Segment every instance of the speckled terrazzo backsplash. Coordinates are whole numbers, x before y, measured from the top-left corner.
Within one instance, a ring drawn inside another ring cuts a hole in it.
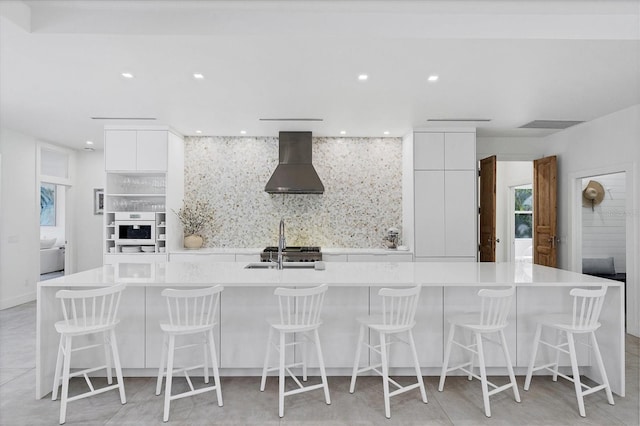
[[[257,138],[239,137],[186,137],[185,142],[185,200],[202,198],[209,201],[216,209],[217,227],[204,235],[206,247],[262,247],[277,244],[278,224],[281,217],[285,219],[287,245],[317,245],[324,247],[367,248],[380,247],[387,228],[402,225],[401,188],[402,170],[401,165],[402,145],[401,138],[313,138],[313,163],[325,187],[325,193],[321,195],[274,195],[264,192],[264,187],[278,163],[278,138],[264,137]]]

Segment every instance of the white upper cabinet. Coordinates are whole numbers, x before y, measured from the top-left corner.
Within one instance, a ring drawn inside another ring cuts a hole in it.
[[[475,146],[476,142],[475,133],[446,133],[444,136],[444,170],[476,170]]]
[[[105,168],[107,171],[112,170],[128,170],[126,171],[136,170],[136,151],[137,131],[133,130],[110,130],[105,132]]]
[[[168,132],[165,130],[113,130],[109,129],[105,131],[105,171],[133,171],[154,172],[167,171],[168,143]]]
[[[416,132],[414,135],[414,170],[443,170],[445,154],[444,149],[445,133],[422,133]]]

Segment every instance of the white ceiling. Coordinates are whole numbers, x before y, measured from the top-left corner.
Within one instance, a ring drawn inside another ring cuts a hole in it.
[[[0,125],[55,143],[81,149],[88,139],[102,147],[102,126],[117,124],[169,125],[184,134],[239,136],[242,129],[250,136],[275,136],[279,130],[312,130],[315,136],[338,136],[343,129],[347,136],[402,136],[414,127],[476,126],[480,136],[542,136],[552,131],[517,128],[532,120],[591,120],[640,102],[640,0],[577,1],[479,1],[120,1],[42,1],[0,2]],[[429,123],[428,119],[488,118],[491,122]],[[321,118],[322,122],[263,122],[259,118]],[[90,117],[154,117],[154,121],[94,120]],[[200,71],[206,79],[197,82],[191,75]],[[440,75],[437,83],[426,82],[430,74]],[[136,77],[127,81],[120,74],[126,70]],[[370,75],[366,82],[357,81],[361,72]]]

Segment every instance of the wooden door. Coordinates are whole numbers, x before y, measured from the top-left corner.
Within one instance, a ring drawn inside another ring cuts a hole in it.
[[[480,231],[479,240],[480,262],[495,262],[496,224],[496,163],[497,165],[496,155],[480,160],[480,202],[479,223]]]
[[[556,156],[552,156],[534,160],[533,193],[534,200],[533,211],[533,229],[534,263],[545,266],[557,267],[557,160]]]

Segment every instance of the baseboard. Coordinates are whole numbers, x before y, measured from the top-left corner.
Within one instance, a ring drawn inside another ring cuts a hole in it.
[[[33,293],[29,293],[15,297],[0,300],[0,310],[6,309],[26,303],[32,301],[36,300],[36,292],[31,292]]]

